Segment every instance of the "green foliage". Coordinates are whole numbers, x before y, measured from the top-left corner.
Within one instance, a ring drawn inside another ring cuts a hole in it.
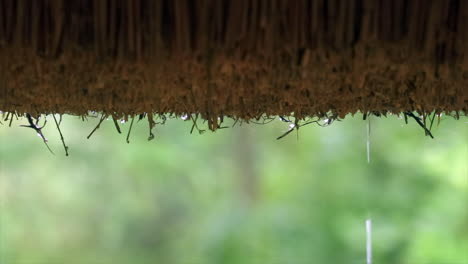
[[[90,139],[85,138],[99,120],[82,123],[77,117],[65,116],[62,125],[62,132],[69,147],[70,157],[64,157],[59,135],[52,122],[43,131],[56,155],[51,155],[33,130],[17,127],[26,120],[14,121],[12,128],[0,125],[0,203],[0,264],[52,263],[198,263],[365,263],[365,219],[371,217],[374,223],[373,240],[375,263],[465,263],[468,250],[468,125],[462,120],[445,119],[434,131],[435,139],[429,139],[414,121],[407,125],[396,117],[372,118],[371,163],[366,162],[366,123],[360,118],[349,117],[328,127],[308,126],[300,128],[298,141],[295,131],[281,140],[274,140],[288,129],[288,125],[280,121],[264,126],[252,125],[219,130],[215,133],[189,134],[191,122],[175,121],[154,128],[156,139],[148,143],[148,129],[146,125],[134,123],[130,145],[124,141],[130,124],[121,124],[123,134],[117,134],[112,121],[105,121]]]

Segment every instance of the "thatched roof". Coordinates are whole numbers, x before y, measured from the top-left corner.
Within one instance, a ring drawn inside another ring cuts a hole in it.
[[[25,113],[62,113],[85,114],[89,109],[119,115],[142,113],[198,113],[211,122],[210,127],[215,129],[220,115],[248,119],[265,115],[316,116],[331,111],[341,116],[358,111],[390,112],[413,111],[468,111],[468,1],[452,0],[348,0],[344,1],[332,0],[163,0],[157,1],[133,0],[0,0],[0,110]]]

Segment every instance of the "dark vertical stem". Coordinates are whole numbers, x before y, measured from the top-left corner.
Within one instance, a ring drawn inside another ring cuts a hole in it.
[[[107,31],[107,38],[105,38],[109,41],[105,44],[108,48],[110,55],[113,56],[115,55],[116,43],[117,34],[116,36],[117,29],[117,20],[116,22],[117,16],[117,10],[116,6],[118,1],[112,0],[110,1],[109,2],[109,23]]]
[[[138,61],[141,61],[142,57],[142,29],[141,8],[141,4],[140,0],[136,0],[135,2],[134,0],[135,6],[135,17],[136,21],[135,26],[135,39],[136,53],[136,57]]]
[[[127,33],[127,28],[128,20],[126,8],[125,3],[126,5],[126,1],[122,0],[119,1],[120,5],[121,3],[120,10],[120,17],[119,15],[120,21],[120,25],[117,44],[118,46],[118,56],[119,58],[123,58],[125,54],[125,50],[128,45],[127,44],[128,40],[124,37]]]
[[[32,1],[31,14],[31,23],[32,21],[31,28],[31,44],[35,51],[39,51],[40,25],[40,14],[41,8],[39,4],[39,1]]]
[[[16,20],[14,34],[14,42],[17,44],[24,44],[24,23],[25,19],[24,15],[26,7],[26,5],[25,0],[17,0],[16,2],[17,6],[16,11]]]
[[[56,56],[58,53],[63,31],[64,23],[64,0],[56,0],[53,2],[54,6],[54,10],[53,15],[54,23],[53,40],[53,44],[51,54],[52,56]]]
[[[14,22],[13,23],[15,8],[14,9],[15,4],[15,0],[6,0],[5,3],[5,30],[6,40],[9,41],[13,38],[14,32],[13,28]]]
[[[128,52],[132,57],[135,53],[135,22],[136,16],[134,6],[134,1],[127,1],[127,34]]]
[[[5,11],[5,1],[0,1],[0,44],[1,46],[2,42],[6,41],[5,36],[5,25],[4,21],[6,16]]]

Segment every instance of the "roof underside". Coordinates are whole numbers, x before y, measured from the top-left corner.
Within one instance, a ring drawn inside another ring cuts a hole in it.
[[[84,114],[90,109],[120,116],[141,113],[197,113],[211,121],[222,115],[248,120],[263,115],[319,116],[331,111],[340,116],[358,111],[391,112],[412,111],[468,111],[468,2],[457,0],[402,0],[386,1],[360,0],[338,1],[316,0],[246,0],[224,1],[202,0],[176,0],[156,1],[132,0],[70,1],[0,0],[0,110],[24,113],[61,113]]]

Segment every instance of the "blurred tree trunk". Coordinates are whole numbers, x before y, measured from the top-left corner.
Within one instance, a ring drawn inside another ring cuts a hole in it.
[[[252,128],[245,126],[239,128],[235,134],[234,146],[236,167],[238,174],[236,178],[238,182],[240,199],[248,207],[253,206],[259,198],[260,190],[260,180],[257,165],[258,155],[256,152],[255,138],[252,134]]]

